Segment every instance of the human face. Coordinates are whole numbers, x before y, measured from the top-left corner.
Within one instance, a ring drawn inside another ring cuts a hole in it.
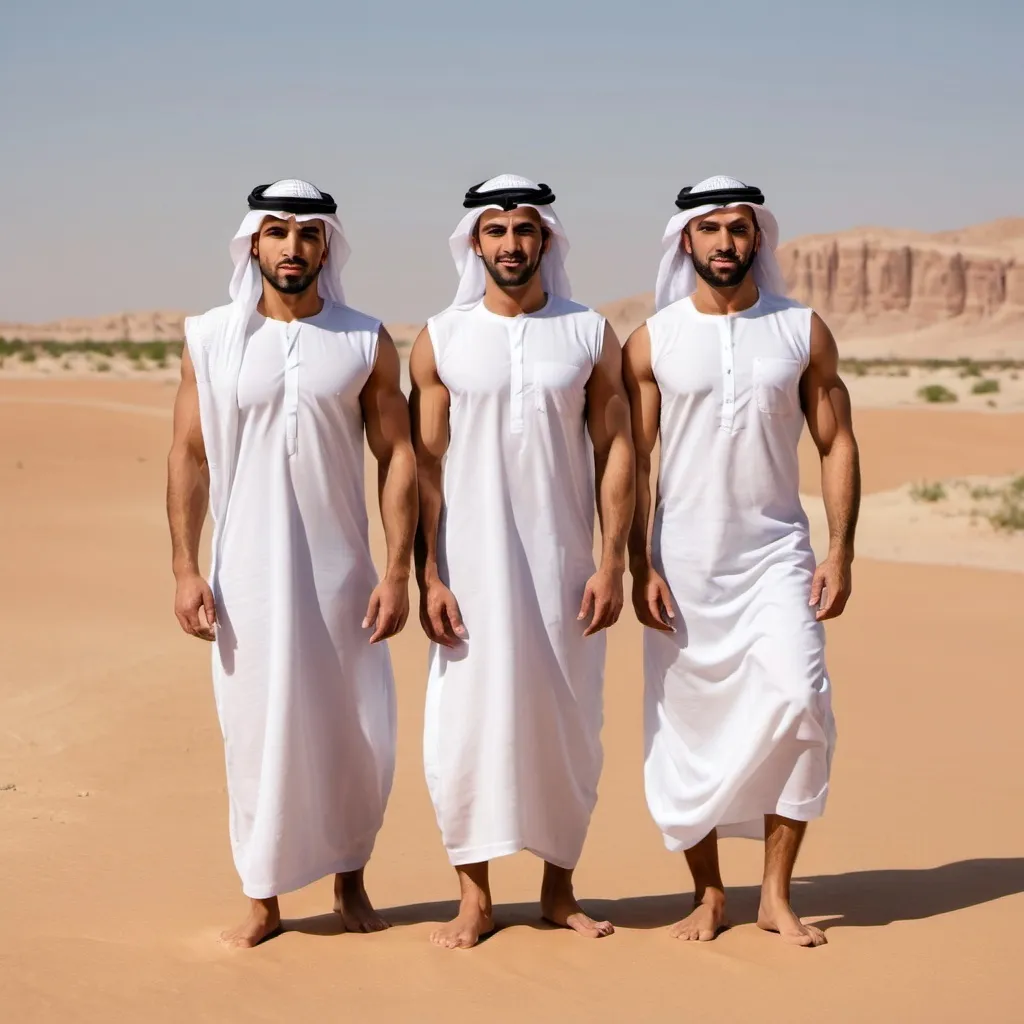
[[[263,221],[259,230],[252,238],[252,253],[258,260],[263,278],[279,292],[291,295],[301,294],[314,284],[328,256],[325,224],[319,219],[299,222],[292,218],[284,220],[269,215]]]
[[[753,210],[745,205],[716,210],[704,217],[690,221],[682,233],[682,245],[691,258],[696,273],[713,288],[734,288],[742,282],[754,261],[760,241],[760,235]]]
[[[488,272],[497,285],[502,288],[519,288],[527,285],[539,269],[543,255],[549,248],[550,236],[537,210],[531,207],[521,207],[508,212],[500,210],[486,210],[479,219],[474,238],[474,250],[482,259]]]

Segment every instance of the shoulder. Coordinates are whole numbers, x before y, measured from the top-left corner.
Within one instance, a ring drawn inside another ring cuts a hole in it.
[[[207,345],[212,338],[226,330],[233,310],[233,305],[229,303],[211,309],[201,314],[186,317],[184,321],[184,327],[186,339],[200,341]]]
[[[376,337],[383,323],[378,319],[346,305],[334,302],[326,302],[320,320],[320,326],[327,330],[340,333],[357,332],[364,332],[371,333]]]
[[[656,330],[668,325],[674,324],[688,317],[694,308],[689,296],[685,296],[655,312],[645,321],[645,326],[650,330]]]
[[[606,319],[603,314],[587,306],[569,299],[556,296],[551,296],[549,300],[550,306],[550,312],[552,316],[562,316],[571,318],[582,324],[603,330]]]
[[[780,314],[810,321],[812,311],[810,307],[790,297],[762,289],[760,293],[759,311],[765,314]]]

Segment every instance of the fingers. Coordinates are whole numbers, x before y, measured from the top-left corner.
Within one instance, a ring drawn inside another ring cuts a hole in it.
[[[825,578],[823,570],[819,567],[815,572],[813,576],[809,600],[809,606],[816,606],[820,604]]]
[[[375,588],[370,597],[366,613],[362,622],[362,628],[366,629],[378,620],[381,601],[380,599],[379,590]]]
[[[595,603],[595,595],[592,583],[588,581],[584,593],[579,614],[578,615],[578,621],[582,621],[590,617]]]
[[[849,588],[843,588],[837,580],[835,586],[827,585],[826,601],[824,605],[816,614],[816,620],[822,621],[838,617],[844,611],[849,595]]]
[[[214,597],[212,591],[208,585],[204,587],[202,596],[207,622],[212,628],[216,623],[216,614]]]
[[[445,613],[452,630],[452,635],[457,639],[465,638],[466,632],[464,625],[462,621],[460,609],[453,595],[449,593],[446,598],[445,603]]]
[[[648,615],[645,624],[662,631],[671,632],[675,631],[671,621],[674,617],[674,613],[666,595],[662,592],[661,588],[655,587],[648,593],[646,608]]]
[[[369,642],[373,644],[386,640],[398,634],[404,626],[408,615],[408,603],[397,603],[393,606],[382,603],[375,614],[376,628]]]
[[[614,624],[621,613],[622,599],[613,592],[605,592],[599,589],[594,592],[593,601],[594,611],[592,620],[583,633],[585,637],[590,636]]]
[[[665,614],[669,620],[674,620],[675,613],[670,593],[667,586],[660,581],[656,586],[656,591]]]

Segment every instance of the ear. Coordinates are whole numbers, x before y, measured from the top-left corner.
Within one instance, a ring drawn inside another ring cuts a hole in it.
[[[259,232],[257,232],[252,234],[251,238],[250,251],[252,256],[258,258],[259,256],[259,247],[258,243],[259,237]]]
[[[547,254],[550,250],[553,239],[553,235],[551,230],[545,226],[541,228],[542,238],[542,254]]]
[[[684,252],[691,255],[693,254],[692,240],[686,228],[684,228],[681,233],[680,244]]]
[[[761,229],[757,226],[755,233],[754,252],[757,253],[760,249],[762,237]]]
[[[320,266],[324,267],[328,259],[330,250],[329,244],[325,244],[320,261]]]

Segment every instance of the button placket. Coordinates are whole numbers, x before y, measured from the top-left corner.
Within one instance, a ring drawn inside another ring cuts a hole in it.
[[[720,415],[721,427],[731,430],[734,421],[735,401],[735,378],[733,328],[733,321],[732,317],[724,316],[720,325],[722,384],[722,402]]]
[[[518,317],[510,325],[510,431],[514,434],[523,433],[524,387],[524,338],[526,322],[526,317]]]
[[[299,395],[298,389],[299,381],[299,324],[293,321],[287,324],[285,335],[286,341],[284,383],[284,405],[286,436],[286,448],[288,457],[294,457],[297,452],[297,430]]]

